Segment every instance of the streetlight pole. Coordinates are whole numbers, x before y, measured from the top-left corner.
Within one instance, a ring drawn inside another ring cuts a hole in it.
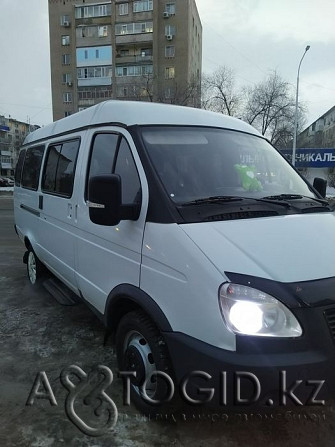
[[[298,105],[299,85],[299,78],[300,68],[307,51],[310,49],[310,45],[306,46],[305,51],[301,59],[299,64],[297,76],[296,93],[295,113],[294,134],[293,141],[292,162],[293,166],[295,166],[296,152],[297,135],[298,117]]]

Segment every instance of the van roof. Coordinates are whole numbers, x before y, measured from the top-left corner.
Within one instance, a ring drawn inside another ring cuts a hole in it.
[[[233,129],[258,135],[261,135],[252,126],[238,119],[231,117],[222,114],[189,107],[170,105],[157,103],[145,102],[126,101],[108,100],[50,124],[31,133],[25,139],[24,144],[28,144],[38,140],[42,140],[54,136],[63,134],[90,126],[109,124],[120,124],[126,127],[133,125],[179,125],[206,126]]]

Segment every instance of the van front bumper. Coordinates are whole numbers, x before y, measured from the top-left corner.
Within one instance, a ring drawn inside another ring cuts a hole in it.
[[[232,352],[208,344],[181,333],[172,332],[164,334],[181,397],[187,403],[195,401],[231,408],[249,407],[306,406],[326,405],[335,395],[335,347],[334,340],[325,316],[325,309],[295,309],[295,313],[305,329],[303,336],[294,339],[236,336],[236,351]]]

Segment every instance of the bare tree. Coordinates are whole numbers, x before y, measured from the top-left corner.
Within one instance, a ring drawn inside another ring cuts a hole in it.
[[[245,103],[242,118],[255,127],[274,144],[282,147],[287,146],[292,139],[294,126],[295,101],[291,86],[286,82],[274,71],[263,81],[250,88],[244,88]],[[304,113],[303,107],[300,107],[300,122],[302,122]]]
[[[178,83],[177,81],[171,82],[170,87],[166,88],[164,92],[161,91],[158,97],[158,101],[164,103],[195,107],[196,108],[200,108],[201,104],[200,100],[201,94],[200,92],[201,88],[198,82],[195,79],[191,81],[186,83]]]
[[[240,103],[240,96],[235,87],[235,81],[234,72],[230,69],[224,66],[222,66],[212,74],[203,76],[202,91],[202,106],[203,108],[215,111],[232,116],[234,116],[238,114]]]
[[[134,79],[130,87],[131,93],[127,93],[132,96],[134,100],[139,101],[143,101],[154,102],[154,84],[155,78],[154,74],[143,74],[143,75]]]

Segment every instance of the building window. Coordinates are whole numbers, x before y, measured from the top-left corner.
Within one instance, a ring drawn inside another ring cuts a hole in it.
[[[61,39],[61,42],[62,46],[66,46],[70,45],[70,36],[68,35],[63,35]]]
[[[64,114],[65,117],[67,117],[71,115],[73,113],[69,111],[65,111]]]
[[[175,3],[167,3],[165,7],[165,11],[171,15],[174,15],[176,11],[176,7]]]
[[[133,12],[137,12],[152,11],[153,9],[153,0],[141,0],[137,1],[134,1],[133,6]]]
[[[118,9],[119,15],[127,15],[129,12],[129,5],[128,3],[125,3],[118,5]]]
[[[117,93],[118,97],[127,97],[128,95],[128,87],[126,86],[120,86],[122,87],[118,87]]]
[[[118,35],[134,34],[145,33],[152,33],[153,31],[153,22],[151,21],[149,22],[141,22],[126,24],[117,24],[115,27],[115,34]]]
[[[78,100],[102,99],[107,98],[111,98],[112,94],[112,90],[111,87],[103,87],[93,88],[89,87],[87,88],[83,88],[78,91]]]
[[[168,25],[166,26],[165,27],[165,34],[166,36],[170,35],[172,36],[176,35],[176,27],[173,25]]]
[[[87,18],[98,17],[107,16],[111,15],[111,4],[105,4],[101,5],[95,5],[80,7],[76,7],[75,10],[75,17],[76,19]]]
[[[88,47],[81,47],[76,49],[76,55],[77,67],[81,67],[81,66],[85,67],[89,65],[106,65],[112,63],[112,47],[109,45],[102,45],[104,46]]]
[[[76,35],[77,39],[84,38],[106,37],[108,37],[108,27],[107,25],[104,25],[100,26],[81,26],[76,28]]]
[[[153,66],[151,65],[135,65],[137,66],[116,67],[116,77],[135,76],[140,76],[149,75],[153,73]]]
[[[174,58],[175,56],[175,46],[171,45],[165,47],[165,57],[168,58]]]
[[[106,26],[99,26],[98,29],[98,36],[101,37],[107,37],[108,35],[108,27]]]
[[[166,100],[170,100],[173,99],[174,95],[174,91],[171,87],[167,87],[169,88],[166,88],[164,94],[165,94],[165,98]]]
[[[60,22],[61,26],[69,26],[70,24],[70,19],[69,15],[62,15],[60,18]]]
[[[70,65],[71,61],[71,55],[69,54],[63,54],[62,57],[62,65]]]
[[[166,68],[165,69],[165,79],[174,79],[175,77],[175,68],[173,67],[168,67]]]
[[[77,78],[80,79],[98,78],[105,77],[111,77],[112,75],[112,66],[97,66],[95,67],[88,67],[78,68],[77,71]]]
[[[70,73],[63,73],[62,76],[62,83],[65,84],[71,84],[72,82],[72,74]]]
[[[72,93],[70,92],[64,92],[63,95],[63,103],[72,103]]]

